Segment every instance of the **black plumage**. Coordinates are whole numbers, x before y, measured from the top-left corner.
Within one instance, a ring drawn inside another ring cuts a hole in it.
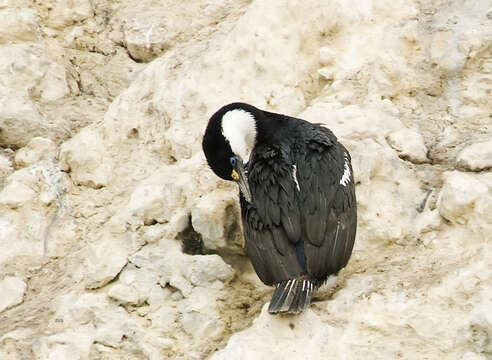
[[[298,314],[309,305],[313,291],[323,283],[329,275],[335,274],[346,265],[350,257],[355,239],[357,214],[353,176],[349,153],[329,129],[303,120],[279,114],[263,111],[245,103],[233,103],[222,108],[212,116],[205,132],[202,146],[208,162],[213,171],[222,178],[238,182],[240,189],[240,201],[246,251],[259,277],[265,284],[277,286],[269,307],[271,313],[285,312]]]

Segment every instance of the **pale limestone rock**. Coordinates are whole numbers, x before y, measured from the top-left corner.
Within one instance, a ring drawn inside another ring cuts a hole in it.
[[[122,304],[128,304],[140,306],[145,302],[148,302],[149,297],[153,295],[153,303],[158,298],[165,300],[164,289],[157,285],[160,278],[153,272],[139,270],[135,267],[128,264],[121,272],[118,277],[119,281],[110,288],[108,292],[108,296],[113,299]]]
[[[483,355],[478,354],[474,352],[468,352],[464,354],[462,358],[464,360],[487,360],[487,358]]]
[[[33,99],[38,99],[43,102],[52,102],[63,98],[70,94],[70,89],[67,82],[67,74],[64,67],[51,59],[41,46],[37,45],[36,46],[23,44],[9,44],[0,46],[2,53],[0,60],[0,77],[2,80],[2,88],[8,89],[7,93],[13,96],[16,94],[21,97],[25,97],[29,96]]]
[[[242,240],[241,227],[237,220],[240,218],[237,196],[229,191],[221,190],[217,190],[213,192],[205,195],[197,201],[191,212],[191,217],[193,229],[202,235],[203,244],[206,249],[215,250],[226,250],[238,253],[242,253]]]
[[[127,339],[138,346],[138,351],[142,351],[138,339],[143,335],[139,333],[135,322],[126,320],[127,313],[121,306],[109,307],[109,302],[105,300],[103,294],[79,294],[74,292],[59,297],[59,310],[50,323],[50,333],[37,340],[38,355],[43,358],[63,358],[88,359],[94,356],[96,344],[105,347],[117,348],[121,346],[123,341]]]
[[[6,153],[1,153],[0,151],[0,188],[2,188],[3,187],[4,179],[8,177],[13,171],[12,162],[10,154]]]
[[[0,43],[6,43],[12,41],[32,41],[37,39],[39,30],[37,22],[37,14],[33,9],[25,8],[9,8],[5,9],[0,9]]]
[[[231,266],[224,262],[224,261],[219,255],[196,255],[194,256],[185,256],[185,262],[182,267],[181,270],[185,278],[189,280],[192,285],[196,286],[218,288],[222,288],[224,284],[230,283],[234,275],[234,271]]]
[[[466,147],[458,154],[457,161],[457,165],[462,168],[473,171],[478,171],[487,170],[492,168],[492,139],[487,141],[477,142]]]
[[[189,223],[189,214],[183,209],[179,210],[176,210],[176,212],[168,221],[163,224],[156,223],[151,226],[147,226],[142,230],[143,235],[143,239],[148,243],[153,243],[157,242],[163,238],[173,239],[177,237],[188,227]]]
[[[21,147],[26,145],[33,137],[40,136],[44,136],[48,135],[54,131],[48,126],[40,113],[36,109],[31,101],[27,99],[5,94],[0,89],[0,106],[3,110],[0,114],[0,145],[7,147]]]
[[[168,288],[164,288],[158,284],[156,284],[151,287],[149,292],[148,295],[147,302],[151,307],[152,309],[156,308],[160,308],[163,303],[172,295],[172,291]]]
[[[398,154],[400,158],[410,161],[414,163],[422,163],[428,161],[427,156],[427,149],[424,142],[423,137],[418,133],[409,129],[404,128],[400,130],[390,133],[386,138],[389,144]]]
[[[119,303],[125,305],[138,305],[142,303],[142,302],[135,290],[132,287],[120,284],[117,284],[111,288],[108,293],[109,297],[115,300]]]
[[[181,63],[175,59],[175,53],[167,53],[147,66],[130,88],[111,105],[106,114],[104,124],[106,135],[113,144],[131,143],[129,139],[139,143],[146,143],[160,153],[166,154],[169,161],[173,161],[188,158],[198,151],[203,128],[202,124],[219,106],[237,99],[242,99],[264,108],[270,104],[285,103],[284,99],[293,99],[294,108],[297,112],[305,96],[299,97],[304,91],[310,91],[317,86],[314,79],[304,77],[313,67],[318,66],[318,59],[312,57],[310,47],[304,47],[303,37],[317,34],[336,26],[336,21],[319,21],[319,27],[307,27],[299,14],[317,17],[310,5],[301,4],[299,8],[285,7],[263,2],[253,2],[237,25],[223,38],[214,38],[205,51],[199,46],[192,46],[193,60]],[[279,25],[280,18],[302,28],[301,32]],[[262,24],[254,37],[250,30],[252,24]],[[220,74],[216,73],[216,64],[222,64]],[[220,4],[221,9],[227,9],[227,2]],[[168,84],[155,88],[149,84]],[[175,66],[180,66],[182,71],[176,73]],[[301,57],[307,61],[298,62]],[[206,94],[216,94],[212,98]],[[271,41],[275,38],[283,41]]]
[[[85,20],[93,15],[93,9],[92,4],[90,0],[62,0],[56,2],[54,7],[50,13],[47,25],[54,28],[62,28]]]
[[[159,278],[159,283],[163,286],[170,285],[180,291],[185,298],[192,294],[194,287],[200,287],[216,289],[223,289],[224,285],[230,282],[234,276],[234,270],[217,255],[195,255],[193,256],[182,253],[180,245],[177,241],[169,240],[163,240],[158,244],[153,244],[154,246],[147,246],[130,257],[129,261],[139,268],[154,272]]]
[[[406,128],[401,129],[390,133],[386,136],[387,143],[398,153],[400,158],[414,162],[420,163],[427,160],[426,156],[427,150],[424,143],[423,138],[420,134],[416,132]]]
[[[44,337],[38,342],[38,357],[49,360],[70,359],[80,360],[89,358],[90,342],[91,340],[82,332],[80,326],[72,330],[62,333],[58,333]]]
[[[427,209],[417,216],[415,224],[418,233],[422,234],[430,231],[434,231],[439,230],[439,228],[442,224],[442,218],[439,213],[438,209],[430,210]]]
[[[34,354],[42,359],[207,358],[229,340],[219,358],[338,359],[409,358],[485,360],[490,351],[490,241],[491,196],[483,193],[464,205],[455,203],[452,182],[445,179],[440,202],[425,199],[429,190],[439,193],[441,167],[428,164],[417,167],[400,160],[385,138],[406,126],[424,135],[428,145],[437,140],[447,165],[454,163],[456,149],[488,131],[490,109],[490,4],[486,1],[421,2],[394,0],[277,3],[265,0],[246,1],[238,0],[179,2],[174,1],[0,0],[0,10],[28,6],[40,12],[39,45],[2,45],[0,80],[5,87],[0,114],[0,145],[22,148],[35,136],[54,139],[82,126],[71,119],[81,115],[101,146],[76,140],[64,154],[81,158],[87,151],[97,164],[109,162],[104,190],[78,186],[75,177],[67,195],[55,178],[65,179],[46,158],[28,166],[34,175],[22,172],[11,178],[13,156],[7,155],[6,176],[34,190],[34,196],[13,208],[0,204],[0,265],[7,259],[20,273],[33,269],[34,283],[50,292],[49,298],[30,294],[30,302],[3,313],[2,328],[13,329],[21,320],[29,330],[10,331],[0,338],[0,359]],[[359,203],[359,225],[356,249],[333,295],[321,298],[299,317],[275,317],[252,310],[269,297],[243,257],[227,256],[228,267],[218,256],[190,256],[181,252],[180,233],[195,226],[210,236],[227,232],[224,221],[209,227],[197,220],[222,216],[223,207],[211,194],[224,191],[224,199],[231,202],[238,189],[217,179],[206,166],[199,145],[206,120],[221,105],[237,100],[328,125],[352,153]],[[74,111],[64,84],[65,72],[48,58],[54,48],[80,87],[71,92],[91,101]],[[54,236],[66,250],[49,252],[57,256],[41,262],[33,260],[51,246]],[[38,122],[25,122],[19,112],[25,102],[38,114]],[[138,61],[149,61],[163,49],[161,56],[148,65],[129,66],[126,51],[125,44]],[[470,175],[490,190],[492,182],[487,172]],[[103,128],[97,123],[108,100],[120,94],[105,114]],[[440,216],[450,203],[451,223]],[[65,157],[63,168],[77,162]],[[82,288],[86,285],[102,288],[95,291]],[[110,55],[117,46],[120,57]],[[17,120],[7,126],[3,119]],[[207,208],[218,214],[204,214]]]
[[[158,10],[154,7],[141,1],[135,3],[123,12],[124,22],[123,32],[125,45],[131,57],[137,61],[148,62],[160,54],[167,48],[171,46],[171,37],[176,34],[176,26],[180,25],[171,18],[177,14],[170,11],[169,7],[171,4],[163,4],[161,9]],[[135,7],[138,7],[140,11],[134,11]]]
[[[328,100],[323,100],[316,102],[298,116],[302,118],[314,123],[319,123],[325,125],[343,142],[346,140],[355,140],[371,138],[377,139],[381,142],[387,134],[393,131],[397,131],[403,128],[403,124],[398,119],[394,113],[392,108],[391,103],[382,102],[376,106],[371,104],[362,106],[356,105],[341,106]]]
[[[18,258],[27,256],[29,259],[29,263],[36,264],[42,258],[44,251],[43,235],[47,225],[48,220],[43,217],[38,211],[26,211],[27,216],[24,216],[14,209],[5,209],[1,205],[0,226],[0,233],[5,236],[0,238],[0,246],[2,250],[0,254],[0,264],[4,265]],[[21,262],[20,265],[26,265]]]
[[[24,147],[19,150],[16,154],[15,159],[15,163],[19,166],[29,166],[41,160],[50,159],[54,159],[56,155],[56,145],[49,139],[44,138],[40,137],[35,137]]]
[[[97,243],[88,246],[86,260],[86,288],[91,289],[95,289],[104,286],[116,277],[127,263],[128,261],[129,250],[124,247],[126,238],[116,236],[106,235]]]
[[[215,360],[227,359],[250,360],[262,358],[279,359],[293,359],[297,358],[310,359],[316,359],[327,358],[330,352],[336,354],[335,347],[328,352],[325,350],[336,332],[333,325],[323,322],[321,318],[310,309],[297,316],[271,316],[267,310],[268,304],[264,305],[261,313],[250,328],[233,335],[225,348],[214,354],[210,359]]]
[[[60,150],[60,163],[64,171],[69,171],[72,179],[75,183],[98,189],[106,185],[111,177],[112,168],[110,159],[107,156],[102,136],[98,131],[90,128],[85,128],[71,139],[62,144]]]
[[[492,225],[492,218],[489,211],[492,206],[492,188],[480,180],[482,178],[457,171],[443,173],[444,183],[439,197],[438,204],[439,213],[446,219],[454,223],[461,224],[465,224],[477,217],[483,221],[483,225],[487,224]]]
[[[486,354],[492,352],[492,343],[489,341],[492,336],[492,316],[489,310],[492,305],[492,292],[490,288],[484,288],[479,293],[479,300],[469,316],[467,323],[462,331],[463,334],[473,345],[474,350],[478,353],[482,352]]]
[[[146,22],[144,27],[142,23],[136,27],[130,27],[125,30],[125,43],[131,57],[137,61],[145,62],[149,62],[164,51],[169,45],[164,31],[165,27],[158,23]]]
[[[0,193],[0,203],[14,208],[18,207],[37,199],[44,205],[48,205],[57,199],[65,190],[65,177],[56,164],[50,161],[36,163],[30,166],[16,171],[7,178],[7,183]]]
[[[177,209],[182,208],[186,199],[186,195],[185,191],[186,187],[185,180],[179,172],[175,171],[173,166],[168,167],[164,167],[140,183],[132,194],[126,208],[129,214],[142,220],[143,224],[149,225],[155,222],[163,223],[169,221],[175,214]]]
[[[142,336],[139,330],[137,323],[128,319],[128,314],[123,307],[119,306],[118,307],[102,308],[98,311],[97,321],[104,325],[95,333],[94,341],[106,346],[117,348],[121,347],[123,342],[127,339],[132,342],[138,344]],[[140,343],[136,348],[141,348]]]
[[[185,300],[181,302],[179,309],[181,316],[180,322],[183,327],[184,331],[193,337],[195,341],[204,342],[217,339],[225,329],[224,321],[219,316],[217,305],[215,303],[219,295],[214,289],[205,288],[203,289],[195,289]]]
[[[346,142],[352,154],[352,164],[356,183],[360,183],[357,187],[358,217],[358,236],[355,245],[356,249],[361,248],[384,241],[401,241],[406,238],[413,238],[418,236],[415,226],[415,219],[418,214],[418,209],[426,198],[426,194],[422,190],[421,185],[415,175],[414,171],[408,168],[402,160],[398,158],[395,152],[371,139]],[[393,196],[400,200],[393,201]]]
[[[0,298],[0,313],[5,310],[9,308],[19,304],[23,302],[23,298],[26,291],[27,287],[26,283],[22,280],[16,277],[8,276],[1,280],[0,281],[0,294],[3,294]]]
[[[288,114],[297,114],[304,110],[306,106],[306,100],[303,93],[298,89],[284,89],[276,91],[272,91],[271,96],[272,98],[269,103],[272,109],[284,112]]]
[[[16,181],[11,181],[0,193],[0,205],[5,205],[11,208],[17,208],[25,203],[32,201],[36,195],[35,191],[30,187],[22,182]]]
[[[100,308],[105,306],[108,302],[103,294],[97,294],[93,292],[82,294],[74,289],[59,296],[57,300],[58,307],[50,322],[50,328],[55,329],[62,330],[69,327],[74,324],[81,325],[89,324],[95,321],[97,316],[97,312]]]
[[[336,60],[337,54],[335,50],[329,47],[321,47],[319,50],[319,60],[320,64],[325,66],[331,64]]]
[[[199,171],[197,159],[191,159],[175,165],[163,165],[138,183],[134,185],[134,189],[126,204],[111,218],[108,224],[110,231],[117,233],[125,233],[129,224],[134,227],[146,225],[142,231],[142,239],[150,244],[164,238],[175,238],[180,233],[185,230],[189,223],[189,207],[188,202],[193,202],[198,195],[196,183],[190,180],[190,175]]]
[[[125,45],[131,57],[140,62],[149,62],[177,43],[185,41],[205,28],[225,18],[231,10],[231,0],[180,3],[168,0],[157,3],[151,0],[137,1],[133,0],[124,5],[119,15],[122,19]]]
[[[333,73],[330,69],[329,67],[325,67],[318,69],[317,73],[327,80],[333,80],[334,78]]]
[[[168,331],[174,332],[179,331],[179,319],[181,315],[180,311],[174,307],[170,306],[165,306],[168,305],[163,302],[157,307],[157,310],[149,314],[149,317],[152,321],[155,327],[159,329],[165,329]]]
[[[16,171],[7,179],[7,183],[0,193],[0,204],[5,205],[12,208],[16,208],[25,204],[33,201],[37,195],[36,190],[40,182],[38,180],[35,167],[31,168],[27,168]]]
[[[64,197],[68,181],[65,174],[51,161],[41,161],[30,166],[13,172],[7,179],[6,185],[0,192],[0,265],[10,264],[16,268],[24,268],[28,263],[36,264],[47,254],[55,254],[58,246],[65,247],[57,241],[58,237],[63,239],[74,238],[72,229],[68,227],[51,227],[57,218],[67,207]]]
[[[33,137],[40,136],[47,138],[61,137],[66,135],[67,130],[65,121],[54,122],[41,113],[36,103],[38,101],[44,104],[48,104],[66,97],[70,92],[64,67],[52,60],[41,46],[21,44],[0,45],[2,56],[0,60],[0,105],[2,109],[0,116],[0,145],[17,148],[25,146]]]

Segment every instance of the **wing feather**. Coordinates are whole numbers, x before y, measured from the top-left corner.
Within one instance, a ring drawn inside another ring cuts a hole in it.
[[[324,279],[329,275],[337,272],[346,265],[351,254],[355,238],[356,224],[356,209],[353,176],[347,185],[340,184],[340,179],[343,175],[345,162],[350,160],[347,150],[340,144],[329,130],[322,128],[315,128],[303,154],[303,158],[297,163],[300,175],[301,199],[300,206],[304,224],[302,237],[306,239],[305,246],[308,273],[319,279]]]
[[[295,192],[295,183],[291,177],[291,166],[288,160],[281,156],[281,150],[273,148],[263,149],[251,155],[256,157],[250,162],[248,173],[250,187],[253,195],[254,203],[250,204],[241,198],[242,218],[247,252],[258,275],[265,284],[272,284],[297,277],[306,272],[300,264],[297,257],[295,243],[299,241],[301,234],[301,218]]]

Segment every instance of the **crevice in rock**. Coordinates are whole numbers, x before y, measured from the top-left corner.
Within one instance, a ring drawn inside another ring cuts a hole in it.
[[[203,241],[202,235],[195,231],[192,225],[191,217],[190,215],[187,228],[178,234],[177,238],[181,243],[183,253],[191,255],[204,255],[206,252]]]

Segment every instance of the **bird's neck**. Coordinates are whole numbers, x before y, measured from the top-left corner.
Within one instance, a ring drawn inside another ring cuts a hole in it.
[[[272,144],[281,142],[285,136],[284,130],[285,126],[284,122],[282,118],[274,118],[268,115],[270,113],[264,112],[265,114],[260,117],[256,119],[257,134],[256,139],[256,146],[261,145],[268,144]]]

